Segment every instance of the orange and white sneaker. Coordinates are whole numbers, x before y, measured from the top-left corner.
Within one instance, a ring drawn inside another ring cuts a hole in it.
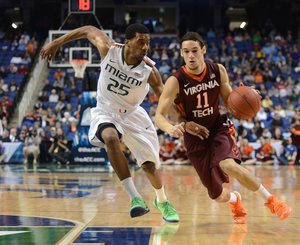
[[[228,203],[232,211],[232,216],[236,224],[245,224],[247,221],[247,214],[242,205],[241,201],[241,197],[239,193],[237,192],[233,192],[237,197],[237,201],[234,203]]]
[[[269,208],[272,213],[277,215],[280,220],[282,221],[289,216],[292,211],[291,207],[290,207],[284,203],[285,202],[280,200],[275,196],[274,195],[269,197],[267,203],[264,204],[265,206]]]

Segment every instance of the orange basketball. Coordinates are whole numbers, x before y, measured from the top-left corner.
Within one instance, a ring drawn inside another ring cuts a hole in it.
[[[240,86],[232,91],[229,96],[228,99],[228,109],[232,115],[239,119],[248,119],[252,118],[256,115],[259,110],[261,106],[261,100],[260,96],[253,88],[246,86]]]

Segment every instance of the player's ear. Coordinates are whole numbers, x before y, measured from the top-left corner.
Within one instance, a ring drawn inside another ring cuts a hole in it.
[[[183,52],[181,48],[180,51],[181,57],[183,57]]]
[[[206,46],[203,46],[202,49],[202,53],[205,54],[206,52]]]
[[[130,42],[130,40],[129,39],[125,39],[125,44],[127,47]]]

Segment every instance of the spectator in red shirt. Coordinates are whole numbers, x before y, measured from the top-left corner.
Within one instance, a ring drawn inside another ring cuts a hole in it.
[[[7,119],[8,117],[9,119],[10,114],[9,111],[8,111],[6,106],[1,106],[3,113]]]
[[[22,74],[28,75],[27,74],[29,73],[29,69],[23,65],[22,65],[17,69],[17,73]]]
[[[275,87],[279,90],[287,88],[286,87],[286,86],[283,80],[280,80],[280,83]]]
[[[0,101],[0,106],[6,106],[8,109],[12,107],[12,101],[9,99],[7,94],[6,93],[3,97],[1,103]]]
[[[10,63],[9,67],[6,69],[11,73],[16,74],[18,69],[17,65],[16,67],[14,63]]]
[[[234,38],[232,36],[230,32],[228,32],[227,36],[225,38],[225,42],[234,42]]]

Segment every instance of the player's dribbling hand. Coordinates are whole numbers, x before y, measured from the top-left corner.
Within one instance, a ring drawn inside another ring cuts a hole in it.
[[[53,46],[53,42],[46,44],[41,50],[39,55],[41,56],[41,59],[47,59],[49,63],[55,55],[57,50],[57,48],[54,44]]]
[[[203,140],[205,138],[203,137],[208,138],[209,136],[209,130],[205,127],[198,124],[194,122],[190,121],[191,122],[186,122],[185,129],[185,131],[191,134],[199,137],[199,138]]]
[[[184,129],[184,125],[185,123],[183,122],[177,125],[173,125],[175,126],[171,127],[169,132],[166,132],[172,137],[178,138],[180,137],[184,134],[182,133],[186,131]]]
[[[260,95],[261,94],[260,91],[255,88],[255,86],[249,86],[254,90],[255,90],[256,93]],[[241,82],[240,83],[240,87],[243,86],[245,85]],[[262,98],[261,95],[260,97]]]

